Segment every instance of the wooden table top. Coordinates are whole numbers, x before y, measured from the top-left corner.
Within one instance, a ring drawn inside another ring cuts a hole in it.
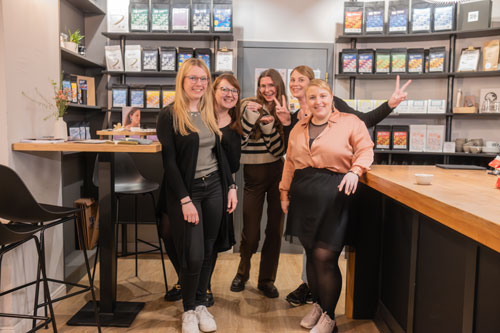
[[[131,136],[141,136],[156,135],[156,130],[154,129],[150,129],[152,130],[142,131],[133,131],[125,130],[121,131],[109,130],[102,130],[96,131],[96,134],[100,136],[112,136],[116,135]]]
[[[495,187],[497,176],[488,175],[485,170],[450,170],[438,168],[434,166],[398,166],[374,165],[371,170],[362,178],[362,182],[382,193],[476,241],[495,250],[500,253],[500,190]],[[416,184],[414,173],[429,173],[434,175],[432,185],[420,185]]]
[[[125,144],[103,143],[86,143],[65,142],[61,143],[12,143],[12,151],[35,151],[68,152],[118,152],[141,153],[155,153],[161,151],[162,147],[159,142],[154,142],[150,145],[135,145]]]

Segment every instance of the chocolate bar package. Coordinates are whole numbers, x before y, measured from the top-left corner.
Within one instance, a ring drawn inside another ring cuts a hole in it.
[[[158,71],[158,49],[156,48],[144,48],[142,54],[142,67],[143,71]]]
[[[375,1],[373,2],[365,2],[364,21],[365,22],[364,26],[364,30],[365,34],[384,34],[385,30],[385,25],[384,21],[385,13],[385,1]]]
[[[412,0],[412,7],[411,12],[412,10],[411,31],[413,33],[427,33],[431,31],[432,13],[432,4],[426,1],[422,0]]]
[[[233,28],[232,24],[233,18],[232,0],[213,0],[213,32],[232,32]]]
[[[391,49],[391,73],[405,73],[407,70],[407,50],[404,48],[399,48],[395,49]]]
[[[371,49],[364,49],[358,51],[358,73],[367,73],[372,74],[374,69],[374,51]]]
[[[194,52],[192,48],[181,48],[181,46],[178,50],[177,59],[177,66],[178,70],[179,70],[183,62],[188,59],[193,57],[193,52]]]
[[[130,101],[129,105],[132,107],[136,107],[143,108],[145,105],[145,91],[144,87],[138,86],[133,86],[135,87],[130,87],[129,91],[130,95]]]
[[[163,108],[167,106],[173,102],[175,98],[175,86],[174,86],[168,85],[170,86],[162,86],[161,91],[162,99],[162,103],[161,103]]]
[[[170,29],[170,0],[151,0],[151,32],[168,32]]]
[[[388,31],[391,34],[400,34],[400,33],[404,34],[408,33],[409,9],[409,2],[404,0],[389,1],[389,8]]]
[[[135,32],[149,32],[149,20],[150,16],[149,13],[149,1],[145,0],[131,0],[129,6],[130,20],[129,18],[130,26],[130,31]]]
[[[409,126],[405,126],[399,125],[397,126],[393,126],[392,129],[392,149],[397,150],[408,150],[409,148]]]
[[[363,2],[349,1],[344,3],[344,34],[362,34],[363,18]]]
[[[357,73],[357,66],[358,50],[354,49],[344,49],[343,51],[342,49],[341,60],[341,67],[342,73]]]
[[[376,59],[375,64],[375,73],[390,73],[391,55],[391,50],[389,49],[376,49],[375,58]]]
[[[160,93],[161,91],[159,86],[147,86],[146,89],[146,108],[160,108]]]
[[[166,47],[162,46],[161,48],[160,46],[160,71],[171,72],[175,72],[176,70],[177,56],[177,49],[174,47]]]
[[[376,149],[390,149],[391,147],[391,126],[383,125],[377,125],[379,126],[375,126],[374,133],[375,150]]]
[[[451,31],[455,30],[456,18],[456,4],[435,4],[433,8],[433,22],[432,31],[436,32],[445,31]]]
[[[127,106],[128,96],[128,86],[124,85],[113,85],[112,88],[112,108]]]
[[[446,58],[446,48],[444,47],[435,47],[429,49],[429,72],[445,72]]]
[[[211,49],[207,48],[196,48],[194,52],[194,56],[195,58],[203,60],[207,66],[209,70],[210,71],[211,71],[212,65],[211,66],[212,60],[212,53]]]
[[[417,73],[419,74],[424,73],[424,49],[422,48],[417,48],[413,49],[408,49],[408,73]]]
[[[210,0],[192,0],[191,16],[192,14],[191,21],[192,25],[191,32],[210,32],[211,24],[211,9]]]

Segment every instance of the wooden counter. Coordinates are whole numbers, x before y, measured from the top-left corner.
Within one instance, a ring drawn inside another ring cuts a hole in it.
[[[118,152],[141,153],[155,153],[161,151],[162,147],[159,142],[154,142],[150,145],[136,145],[122,144],[100,143],[101,144],[89,143],[62,142],[64,143],[12,143],[12,151],[38,151],[69,152]]]
[[[449,170],[438,168],[434,166],[394,166],[374,165],[362,181],[372,188],[439,222],[460,233],[500,253],[500,189],[495,188],[496,176],[488,175],[485,171],[477,170]],[[428,173],[435,174],[431,185],[418,185],[415,181],[414,173]]]

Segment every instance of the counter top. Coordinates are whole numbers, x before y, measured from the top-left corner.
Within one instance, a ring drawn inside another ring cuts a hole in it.
[[[97,144],[95,143],[85,143],[64,142],[60,143],[12,143],[12,151],[42,151],[65,152],[118,152],[141,153],[155,153],[161,151],[161,144],[158,142],[154,142],[150,145],[134,145],[124,144],[102,143]]]
[[[472,239],[500,253],[500,190],[495,187],[496,177],[488,174],[483,170],[450,170],[438,168],[434,166],[398,166],[374,165],[371,170],[360,180],[365,184],[382,193]],[[426,173],[435,174],[431,185],[417,185],[415,179],[414,173]]]

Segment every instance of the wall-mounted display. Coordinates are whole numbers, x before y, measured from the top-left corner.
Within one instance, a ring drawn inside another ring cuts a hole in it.
[[[193,0],[191,9],[192,17],[191,16],[192,27],[191,32],[210,32],[211,18],[211,9],[210,0]]]
[[[190,0],[172,0],[171,12],[172,14],[171,21],[172,19],[172,32],[189,32],[190,26]]]
[[[213,32],[232,32],[233,27],[232,23],[233,19],[232,0],[213,0]]]
[[[413,0],[412,3],[412,10],[411,8],[412,13],[411,28],[412,33],[423,33],[427,32],[427,33],[431,31],[431,23],[432,9],[431,6],[433,5],[428,2],[421,0]]]
[[[435,4],[433,11],[433,26],[432,30],[435,32],[455,30],[455,26],[456,8],[455,4],[441,4],[443,5]]]
[[[151,0],[151,32],[168,32],[170,29],[170,7],[169,0]]]
[[[125,71],[132,72],[140,72],[141,70],[141,64],[142,46],[140,45],[126,45],[125,48]]]
[[[212,58],[212,53],[211,49],[207,48],[197,48],[196,50],[195,48],[194,54],[195,58],[197,58],[203,60],[207,66],[210,72],[212,68],[211,62]]]
[[[363,49],[358,51],[358,72],[361,73],[373,73],[374,67],[374,51],[371,49]]]
[[[180,68],[183,62],[188,59],[193,57],[193,52],[194,52],[193,48],[180,48],[178,49],[177,66],[178,70],[180,70]]]
[[[130,87],[130,101],[129,106],[134,107],[144,108],[145,104],[145,91],[144,87],[134,86],[135,87]]]
[[[160,91],[161,91],[159,86],[147,86],[146,89],[146,108],[160,108]]]
[[[403,48],[397,48],[391,50],[391,73],[405,73],[407,70],[407,49]]]
[[[429,49],[429,65],[428,72],[445,72],[446,54],[446,48],[444,47],[435,47]]]
[[[156,48],[144,48],[142,54],[142,67],[143,71],[158,71],[158,49]]]
[[[112,90],[112,108],[127,106],[128,96],[128,86],[124,85],[113,85]]]
[[[377,49],[376,52],[375,72],[378,73],[389,73],[390,71],[391,54],[391,50],[389,49]]]
[[[177,71],[176,70],[177,50],[175,47],[162,47],[164,46],[160,47],[160,71],[173,72]]]
[[[125,69],[124,68],[121,49],[120,45],[115,45],[111,46],[105,46],[105,54],[107,70],[110,71],[122,71]]]
[[[499,59],[500,51],[500,40],[490,40],[492,41],[487,41],[483,43],[483,71],[493,71],[498,70]]]
[[[481,52],[480,48],[469,47],[465,49],[462,49],[459,62],[457,71],[460,72],[474,72],[478,70],[479,60],[481,53]]]
[[[149,1],[145,0],[130,0],[129,10],[130,16],[130,31],[137,32],[149,32]]]
[[[492,4],[491,0],[479,0],[481,1],[467,2],[461,3],[459,6],[458,30],[461,31],[471,30],[486,29],[491,27],[491,16]]]
[[[365,4],[364,21],[365,19],[364,29],[365,34],[383,34],[385,31],[384,27],[385,27],[384,21],[385,13],[385,1],[375,1],[373,2],[366,2]]]
[[[233,50],[224,48],[222,49],[217,50],[215,60],[215,71],[218,72],[233,72]]]
[[[399,34],[400,33],[408,33],[409,9],[409,2],[406,0],[396,0],[389,2],[389,8],[388,31],[390,34],[395,33]]]
[[[422,48],[416,48],[412,49],[408,49],[408,73],[418,73],[420,74],[424,72],[424,49]]]
[[[344,2],[344,34],[362,34],[363,18],[363,2],[347,1],[349,2]]]

